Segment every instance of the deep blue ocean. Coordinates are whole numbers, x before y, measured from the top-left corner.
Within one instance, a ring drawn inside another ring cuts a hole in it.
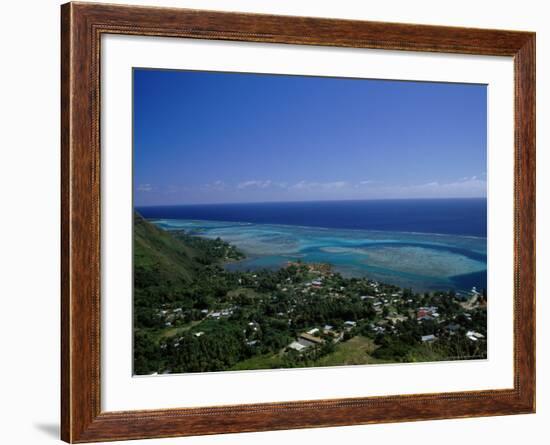
[[[354,229],[463,235],[486,237],[487,231],[487,202],[485,198],[475,199],[419,199],[397,200],[339,201],[268,203],[224,204],[137,207],[138,212],[147,219],[188,219],[218,221],[247,222],[261,224],[276,224],[345,229]]]
[[[364,276],[420,291],[453,289],[464,292],[475,286],[479,289],[487,288],[487,199],[417,199],[409,200],[332,201],[314,202],[233,204],[136,207],[137,212],[166,230],[183,229],[200,236],[212,238],[219,237],[237,246],[247,254],[247,259],[228,265],[229,269],[250,270],[265,268],[275,269],[293,260],[331,263],[336,270],[347,276]]]

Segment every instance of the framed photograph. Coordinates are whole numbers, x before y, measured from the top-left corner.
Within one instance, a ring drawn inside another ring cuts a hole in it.
[[[527,413],[535,412],[535,34],[524,32],[68,2],[62,6],[62,279],[62,439],[70,443]]]

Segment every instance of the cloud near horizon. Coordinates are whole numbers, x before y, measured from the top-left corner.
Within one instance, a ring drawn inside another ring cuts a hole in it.
[[[151,185],[152,184],[139,184],[137,187],[137,191],[140,192],[151,192],[153,189]]]
[[[289,187],[290,189],[295,190],[331,190],[342,189],[348,186],[350,184],[345,181],[321,182],[311,182],[303,180]]]
[[[237,185],[237,189],[256,188],[266,188],[271,186],[273,181],[269,180],[261,181],[263,180],[249,180],[240,183]]]
[[[418,185],[390,187],[385,190],[387,197],[418,198],[462,198],[487,197],[487,181],[474,176],[469,178],[463,178],[454,182],[444,182],[434,181]]]
[[[198,186],[170,186],[165,189],[157,189],[150,184],[140,184],[136,189],[139,195],[143,195],[143,203],[147,203],[149,195],[153,204],[187,204],[233,202],[301,201],[316,200],[382,199],[447,198],[474,198],[487,196],[487,182],[479,176],[464,177],[453,182],[441,182],[436,180],[419,184],[403,185],[388,184],[371,180],[363,180],[354,182],[341,180],[333,181],[310,181],[302,180],[290,184],[269,179],[261,179],[247,180],[232,184],[219,180]]]

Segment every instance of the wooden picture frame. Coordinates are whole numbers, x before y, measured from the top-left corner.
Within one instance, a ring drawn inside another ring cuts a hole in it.
[[[528,413],[535,412],[535,33],[523,32],[264,15],[69,2],[61,7],[61,86],[62,209],[61,276],[61,420],[61,438],[70,443],[315,427]],[[340,399],[262,404],[120,412],[102,412],[100,401],[100,129],[100,39],[103,34],[116,34],[281,43],[361,48],[506,56],[513,56],[515,77],[515,203],[514,226],[514,389]]]

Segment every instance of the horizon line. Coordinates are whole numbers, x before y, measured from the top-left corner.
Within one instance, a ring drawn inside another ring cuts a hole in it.
[[[353,202],[376,201],[402,201],[425,200],[464,200],[483,199],[487,200],[487,196],[481,196],[477,197],[449,197],[435,198],[429,197],[407,198],[378,198],[356,199],[342,199],[320,200],[307,200],[285,201],[257,201],[235,202],[189,203],[169,204],[155,204],[139,205],[134,203],[133,207],[160,207],[183,206],[195,206],[218,205],[232,205],[255,204],[277,204],[300,203],[340,202]]]

